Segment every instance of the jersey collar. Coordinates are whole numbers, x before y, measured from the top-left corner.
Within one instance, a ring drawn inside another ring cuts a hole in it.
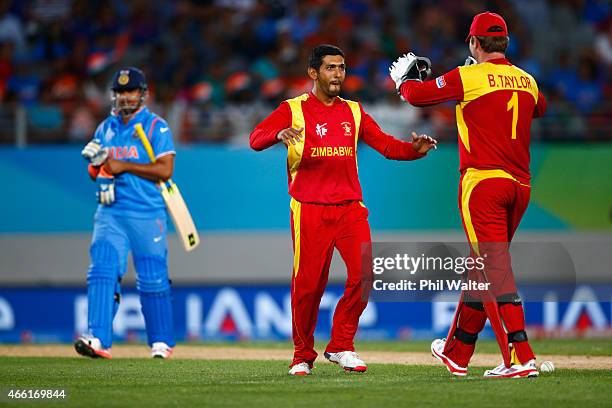
[[[315,103],[321,107],[326,108],[330,108],[336,105],[341,101],[339,97],[334,97],[332,105],[326,105],[316,97],[316,95],[311,91],[309,91],[308,95]]]
[[[512,65],[508,60],[507,58],[494,58],[496,59],[492,59],[485,61],[487,62],[498,65]]]

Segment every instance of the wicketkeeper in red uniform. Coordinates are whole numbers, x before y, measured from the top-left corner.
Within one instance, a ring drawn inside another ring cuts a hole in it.
[[[534,354],[528,342],[522,303],[517,293],[508,250],[513,236],[528,205],[530,194],[530,129],[532,118],[542,116],[546,109],[546,102],[535,80],[530,74],[511,64],[505,57],[508,40],[507,25],[503,18],[495,13],[485,12],[475,16],[466,40],[472,56],[461,66],[433,80],[425,81],[430,71],[429,59],[408,54],[396,60],[390,69],[390,74],[403,98],[414,106],[427,106],[449,101],[456,101],[456,118],[459,136],[460,171],[459,206],[465,232],[474,256],[486,254],[490,257],[485,264],[484,276],[492,284],[488,294],[463,293],[447,338],[434,340],[431,347],[432,352],[454,375],[466,375],[468,364],[474,351],[478,334],[483,328],[488,316],[504,357],[504,362],[494,369],[485,371],[485,377],[530,377],[538,375]]]
[[[343,52],[335,46],[321,45],[313,49],[309,59],[308,74],[314,83],[313,91],[285,101],[255,128],[250,136],[250,145],[255,150],[263,150],[281,141],[288,147],[287,167],[289,187],[294,258],[291,291],[292,320],[295,351],[289,375],[309,375],[317,354],[314,347],[314,334],[320,301],[325,289],[334,248],[338,249],[347,267],[347,277],[344,294],[335,308],[330,341],[326,348],[325,357],[348,371],[366,371],[366,365],[354,351],[354,339],[360,315],[367,305],[367,295],[362,287],[362,246],[371,242],[368,211],[362,201],[362,193],[358,177],[357,155],[358,140],[362,140],[390,160],[418,160],[436,145],[436,141],[425,135],[418,136],[413,132],[413,142],[401,141],[383,132],[378,125],[363,109],[360,103],[339,98],[346,67]]]

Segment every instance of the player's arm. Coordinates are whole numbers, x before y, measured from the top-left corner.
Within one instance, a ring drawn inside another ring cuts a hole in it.
[[[534,110],[533,117],[536,118],[542,117],[545,113],[547,108],[547,102],[544,96],[541,92],[542,91],[538,91],[538,100],[536,105],[535,106]]]
[[[155,156],[155,160],[148,163],[138,163],[127,161],[123,161],[112,159],[108,159],[104,165],[103,168],[111,174],[116,175],[127,172],[152,181],[167,180],[172,177],[174,168],[175,152],[172,132],[166,121],[161,118],[156,116],[148,130],[148,139],[151,146],[152,152]]]
[[[458,67],[435,79],[423,82],[409,80],[402,83],[399,89],[400,95],[409,103],[414,106],[428,106],[450,101],[458,101],[463,100],[464,92],[462,83]]]
[[[118,175],[127,172],[153,181],[166,180],[172,177],[174,166],[175,153],[157,156],[155,163],[137,163],[112,159],[108,159],[103,166],[104,170],[113,175]]]
[[[282,102],[271,114],[255,127],[251,133],[249,138],[250,146],[253,150],[260,151],[270,147],[282,140],[285,144],[291,143],[295,144],[301,137],[301,133],[304,129],[291,129],[291,111],[287,102]]]
[[[362,109],[362,121],[360,135],[364,142],[388,159],[397,160],[413,160],[418,159],[426,155],[429,150],[436,147],[436,141],[428,136],[424,135],[419,136],[413,132],[413,142],[402,141],[382,131],[378,124]]]
[[[82,157],[89,162],[87,169],[90,177],[94,182],[99,175],[101,166],[107,159],[109,155],[109,149],[102,144],[102,131],[104,123],[103,121],[98,127],[91,141],[85,146],[81,152]]]

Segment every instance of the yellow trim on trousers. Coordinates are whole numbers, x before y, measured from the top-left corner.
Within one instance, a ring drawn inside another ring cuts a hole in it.
[[[494,178],[503,178],[510,179],[522,185],[528,186],[519,182],[511,175],[505,171],[500,169],[487,170],[483,170],[472,168],[468,168],[463,176],[461,187],[461,209],[462,215],[469,241],[476,255],[480,255],[478,245],[478,241],[474,227],[471,220],[471,214],[469,208],[469,203],[471,195],[474,190],[479,183],[484,180]]]
[[[294,277],[297,276],[299,270],[300,254],[300,231],[301,209],[301,203],[296,200],[292,198],[290,203],[290,207],[292,212],[293,218],[294,244],[294,258],[293,269]]]

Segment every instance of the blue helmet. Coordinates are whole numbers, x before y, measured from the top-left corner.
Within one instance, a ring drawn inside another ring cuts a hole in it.
[[[113,113],[123,116],[128,118],[136,112],[143,106],[148,88],[144,74],[140,69],[133,67],[119,69],[114,75],[111,86],[111,97]],[[121,94],[122,92],[140,90],[138,97],[132,95],[130,96]]]
[[[128,68],[123,68],[117,71],[114,76],[112,81],[111,90],[116,91],[124,91],[137,89],[146,90],[147,86],[146,80],[143,71],[138,68],[134,67],[126,67]]]

